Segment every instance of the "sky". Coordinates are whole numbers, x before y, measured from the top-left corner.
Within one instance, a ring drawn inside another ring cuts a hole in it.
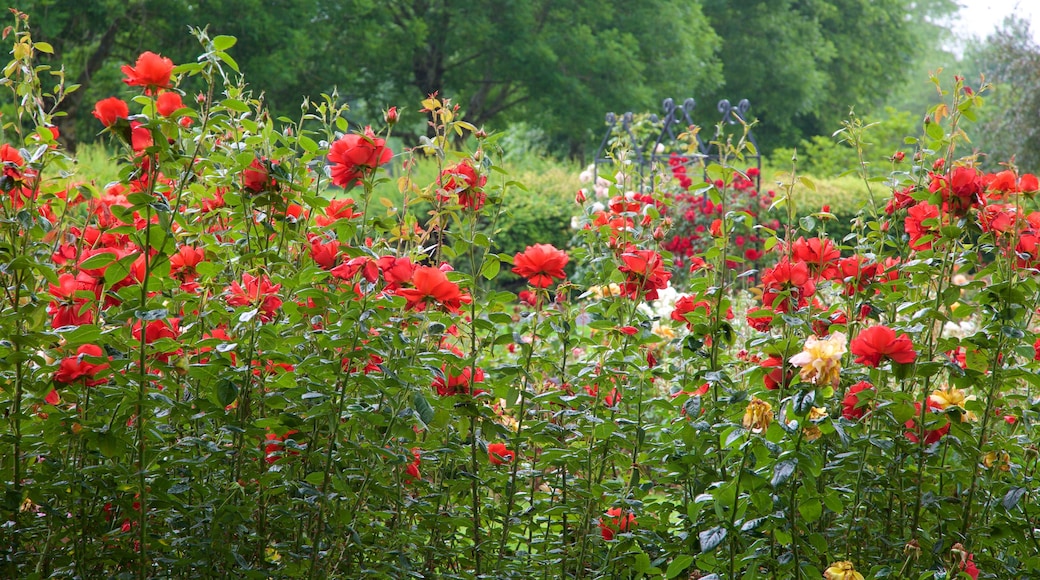
[[[984,38],[997,29],[1007,16],[1013,14],[1030,21],[1030,28],[1034,39],[1040,44],[1040,0],[958,0],[961,7],[959,19],[954,21],[955,30],[963,35]]]

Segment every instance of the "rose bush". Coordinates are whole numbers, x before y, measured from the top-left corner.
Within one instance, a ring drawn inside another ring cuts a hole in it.
[[[174,65],[147,54],[125,72],[136,98],[97,103],[99,129],[121,152],[121,181],[102,186],[74,173],[73,161],[49,129],[55,110],[42,106],[39,57],[50,47],[32,40],[25,15],[14,13],[15,58],[4,70],[5,85],[25,98],[9,122],[0,200],[0,388],[3,500],[0,567],[5,577],[637,577],[748,578],[1026,578],[1040,568],[1036,533],[1037,281],[1035,177],[984,173],[965,157],[963,129],[983,98],[960,81],[930,113],[914,161],[891,176],[893,208],[886,212],[887,195],[866,200],[849,241],[829,238],[825,220],[796,215],[791,198],[797,175],[782,182],[771,205],[788,213],[775,224],[753,224],[768,263],[754,286],[737,281],[746,211],[728,201],[746,177],[728,165],[713,166],[703,193],[716,207],[696,274],[677,283],[664,192],[626,179],[607,181],[601,208],[585,199],[578,243],[566,250],[534,240],[524,252],[504,253],[494,244],[500,208],[512,185],[496,178],[496,138],[468,124],[448,98],[423,100],[433,136],[418,149],[392,152],[385,143],[391,127],[351,127],[334,95],[312,105],[298,123],[276,124],[236,79],[231,38],[195,31],[203,54],[197,62]],[[431,183],[416,183],[406,168],[396,181],[404,208],[372,198],[393,155],[430,155],[442,165]],[[526,279],[521,297],[492,286],[504,266]],[[405,207],[419,201],[433,208],[423,227]],[[173,98],[190,79],[203,91],[187,99]],[[472,150],[451,151],[457,134],[472,136]]]

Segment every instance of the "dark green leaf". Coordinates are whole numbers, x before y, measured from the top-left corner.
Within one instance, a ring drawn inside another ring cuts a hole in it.
[[[726,529],[720,526],[715,527],[701,532],[698,534],[702,554],[713,550],[721,544],[725,539],[727,535]]]

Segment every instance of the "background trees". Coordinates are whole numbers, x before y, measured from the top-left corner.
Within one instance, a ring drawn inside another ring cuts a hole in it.
[[[145,49],[161,47],[177,63],[194,58],[188,26],[209,27],[211,34],[228,34],[239,38],[232,54],[253,86],[260,87],[275,114],[297,117],[301,98],[335,91],[351,105],[351,118],[368,123],[390,104],[402,108],[400,135],[413,142],[427,130],[414,104],[432,91],[453,97],[474,124],[498,128],[522,120],[543,130],[554,153],[580,156],[597,141],[604,111],[656,110],[664,97],[696,97],[706,123],[714,122],[713,103],[720,98],[750,98],[761,145],[767,151],[819,135],[830,135],[853,106],[861,114],[883,109],[921,67],[919,60],[940,50],[948,36],[936,22],[956,11],[954,0],[810,0],[650,0],[636,3],[614,0],[591,3],[574,0],[337,0],[128,0],[29,0],[18,8],[31,14],[38,39],[55,45],[54,67],[62,66],[84,88],[66,104],[69,119],[61,124],[62,134],[70,142],[94,139],[94,124],[81,104],[123,92],[117,69]]]

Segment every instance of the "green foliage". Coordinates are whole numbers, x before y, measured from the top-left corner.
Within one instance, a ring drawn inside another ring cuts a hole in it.
[[[333,96],[306,104],[301,120],[273,120],[260,99],[242,89],[227,39],[194,30],[202,55],[134,89],[130,118],[107,117],[103,136],[119,158],[117,185],[76,182],[75,162],[49,129],[67,92],[40,82],[51,71],[36,58],[52,47],[34,40],[17,10],[8,36],[15,44],[0,85],[19,98],[3,129],[13,140],[0,146],[0,395],[1,575],[6,578],[80,577],[303,578],[833,578],[1030,577],[1040,566],[1035,537],[1040,309],[1040,183],[1032,176],[983,174],[973,166],[965,127],[984,101],[958,80],[943,103],[930,109],[918,149],[880,180],[862,170],[867,199],[856,207],[847,243],[836,247],[827,217],[807,207],[822,187],[794,171],[774,176],[777,223],[759,223],[733,199],[734,190],[749,190],[733,161],[748,151],[746,141],[719,143],[721,162],[706,167],[716,216],[696,271],[679,294],[662,236],[668,225],[663,166],[604,181],[602,200],[580,204],[583,224],[569,253],[545,244],[514,257],[499,221],[510,204],[546,236],[553,204],[531,203],[500,162],[502,136],[479,131],[443,96],[423,99],[430,133],[417,148],[397,152],[402,170],[388,178],[392,124],[352,126]],[[198,82],[211,97],[161,115],[152,87]],[[739,276],[740,234],[755,230],[773,261],[756,274]],[[529,157],[517,171],[531,180],[530,192],[573,187],[544,161]],[[860,152],[869,134],[855,117],[842,126],[843,139]],[[495,285],[513,267],[521,272],[525,293],[500,291]],[[422,225],[409,209],[425,204]],[[381,187],[400,197],[383,204]]]
[[[1040,48],[1033,39],[1029,22],[1013,16],[1000,29],[970,51],[968,59],[974,62],[987,81],[995,84],[994,95],[986,109],[982,111],[984,131],[977,145],[989,155],[982,161],[989,167],[996,168],[1005,163],[1012,162],[1023,171],[1040,171],[1040,130],[1034,113],[1040,105],[1037,95],[1040,86]]]
[[[816,2],[768,2],[760,0],[751,2],[705,2],[705,14],[722,39],[721,57],[726,84],[716,95],[731,99],[750,98],[753,116],[762,122],[756,131],[765,151],[819,135],[830,134],[852,107],[866,112],[885,103],[890,88],[909,81],[907,66],[921,49],[939,44],[941,36],[929,19],[954,12],[956,5],[948,0],[915,3],[912,8],[899,0],[831,0]]]

